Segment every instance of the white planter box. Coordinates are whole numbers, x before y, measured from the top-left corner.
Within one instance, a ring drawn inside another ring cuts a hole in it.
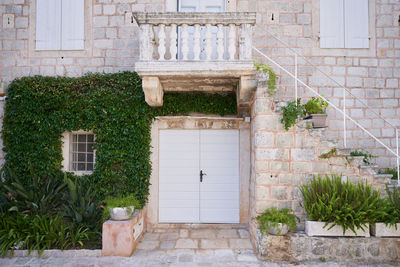
[[[306,221],[305,224],[305,231],[308,236],[336,236],[342,237],[340,236],[365,237],[370,237],[370,233],[369,226],[368,227],[364,227],[365,231],[365,232],[360,229],[356,229],[357,236],[354,232],[348,229],[346,230],[345,234],[343,234],[343,230],[341,226],[336,225],[329,230],[327,229],[331,226],[329,225],[323,229],[325,222],[310,221]]]
[[[395,227],[395,226],[386,225],[383,223],[375,223],[375,225],[373,225],[371,231],[372,235],[376,236],[377,237],[400,237],[400,223],[397,223],[397,231]]]

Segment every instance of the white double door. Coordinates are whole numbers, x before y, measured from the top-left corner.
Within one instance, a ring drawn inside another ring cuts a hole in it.
[[[159,222],[164,223],[239,223],[239,141],[238,130],[160,130],[159,159]]]

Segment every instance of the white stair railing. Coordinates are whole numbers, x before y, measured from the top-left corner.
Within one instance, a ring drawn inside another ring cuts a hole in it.
[[[369,108],[364,102],[353,95],[342,85],[328,75],[310,62],[303,56],[302,56],[297,53],[292,49],[284,42],[277,37],[267,31],[266,32],[270,35],[285,45],[289,49],[293,52],[295,65],[294,70],[294,74],[287,70],[274,60],[258,49],[253,46],[252,49],[261,55],[276,66],[285,73],[294,79],[295,83],[294,90],[295,99],[297,100],[298,94],[298,84],[300,84],[309,90],[315,95],[321,98],[325,101],[338,112],[343,115],[343,136],[344,138],[343,143],[345,147],[347,146],[346,119],[352,122],[363,131],[381,145],[385,148],[392,154],[396,157],[397,166],[397,183],[400,187],[400,171],[399,140],[399,129],[383,118],[378,114]],[[346,114],[346,93],[352,96],[356,99],[366,107],[378,117],[385,121],[388,125],[392,126],[395,131],[396,139],[396,152],[392,149],[373,134],[354,119]],[[319,71],[325,76],[343,89],[343,109],[339,108],[325,97],[309,86],[298,78],[297,61],[299,55],[300,56],[308,63]]]

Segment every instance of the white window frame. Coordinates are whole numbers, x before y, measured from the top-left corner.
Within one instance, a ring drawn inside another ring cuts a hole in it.
[[[319,37],[320,27],[320,0],[312,0],[312,37],[315,41],[315,46],[311,48],[311,52],[312,56],[352,56],[357,57],[362,56],[375,57],[377,53],[376,48],[376,31],[375,27],[376,23],[375,17],[376,9],[376,0],[368,0],[369,24],[369,48],[320,48],[320,41]]]
[[[62,142],[62,154],[63,158],[62,163],[62,170],[65,172],[71,172],[79,176],[85,175],[89,175],[93,173],[93,171],[73,171],[71,167],[71,139],[73,134],[92,134],[94,135],[92,131],[77,130],[79,131],[65,132],[63,133]],[[93,157],[94,167],[96,163],[96,150],[93,150]],[[96,136],[94,136],[94,142],[96,142]]]
[[[178,1],[180,0],[166,0],[165,5],[165,11],[168,12],[177,12],[178,10]],[[235,12],[238,10],[236,10],[237,8],[236,1],[228,0],[226,0],[225,5],[226,3],[226,12]]]
[[[36,50],[36,0],[30,0],[29,11],[30,16],[29,25],[29,39],[28,43],[29,49],[29,55],[33,57],[44,57],[42,56],[51,57],[86,57],[92,55],[92,51],[93,35],[91,34],[92,28],[92,19],[93,21],[92,12],[93,0],[84,0],[84,50]]]

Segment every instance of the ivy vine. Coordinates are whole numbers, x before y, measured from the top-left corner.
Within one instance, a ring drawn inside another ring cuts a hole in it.
[[[254,61],[254,64],[257,70],[262,71],[264,72],[262,73],[268,74],[268,82],[267,80],[268,91],[267,91],[269,96],[272,97],[277,93],[276,86],[277,75],[271,67],[267,65],[259,63],[256,61]]]
[[[149,193],[149,178],[151,173],[150,152],[150,135],[151,123],[156,116],[171,115],[188,115],[191,111],[209,114],[236,114],[236,99],[234,93],[225,95],[198,93],[168,93],[164,95],[164,107],[151,109],[145,101],[140,78],[135,72],[124,72],[112,74],[90,74],[77,78],[55,77],[24,77],[13,81],[8,88],[8,96],[5,107],[2,135],[6,154],[4,167],[12,169],[15,174],[22,178],[30,176],[43,177],[63,177],[61,169],[62,155],[62,144],[61,139],[63,131],[92,130],[96,136],[96,163],[94,173],[85,177],[96,187],[98,199],[119,194],[132,194],[144,204]]]

